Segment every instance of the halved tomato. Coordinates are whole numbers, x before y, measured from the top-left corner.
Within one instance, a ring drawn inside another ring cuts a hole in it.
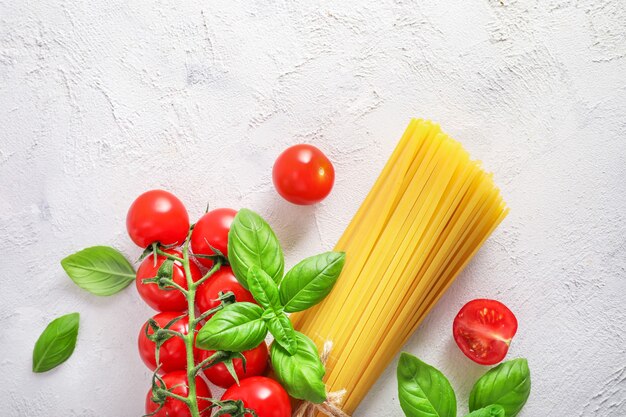
[[[507,353],[512,339],[516,333],[518,325],[516,317],[511,310],[499,301],[487,299],[475,299],[464,305],[455,318],[453,324],[453,333],[455,341],[463,353],[472,360],[483,365],[493,365],[503,360]]]

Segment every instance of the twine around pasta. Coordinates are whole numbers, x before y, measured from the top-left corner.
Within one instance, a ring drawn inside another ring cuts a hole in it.
[[[302,402],[293,415],[293,417],[315,417],[316,412],[320,412],[330,417],[351,417],[340,408],[346,389],[327,393],[327,398],[323,403],[319,404],[313,403],[306,401]],[[332,341],[325,341],[320,358],[323,365],[325,366],[333,346]]]

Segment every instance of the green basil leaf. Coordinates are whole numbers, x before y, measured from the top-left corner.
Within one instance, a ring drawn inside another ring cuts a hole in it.
[[[229,261],[235,275],[243,287],[248,288],[248,277],[250,266],[257,265],[264,271],[277,283],[282,277],[284,270],[284,260],[283,253],[277,238],[270,226],[259,215],[248,209],[240,209],[234,219],[228,235],[228,252]]]
[[[474,411],[492,404],[500,404],[504,409],[506,417],[513,417],[518,414],[528,399],[530,392],[531,384],[529,367],[526,359],[520,358],[504,362],[493,368],[481,377],[475,384],[470,394],[469,405],[470,411]]]
[[[197,335],[196,342],[196,346],[202,349],[211,350],[221,350],[235,352],[239,352],[251,349],[259,345],[265,338],[267,334],[267,326],[265,322],[261,317],[263,312],[262,308],[255,304],[246,302],[238,302],[226,306],[215,314],[201,329]]]
[[[276,342],[282,346],[290,355],[294,355],[297,350],[297,340],[295,335],[295,331],[291,322],[287,316],[281,312],[274,317],[273,317],[266,320],[267,326],[274,337]]]
[[[407,417],[456,417],[456,399],[455,394],[448,380],[441,372],[408,353],[402,352],[400,358],[397,369],[399,397],[401,407]]]
[[[275,373],[278,380],[281,384],[292,397],[316,403],[323,403],[326,399],[326,390],[324,382],[322,380],[325,374],[325,369],[319,357],[319,353],[316,346],[308,337],[301,333],[295,332],[297,343],[297,350],[295,354],[291,355],[279,344],[275,342],[271,345],[270,350],[271,362]]]
[[[466,417],[505,417],[505,411],[503,407],[498,404],[493,404],[486,407],[476,410],[465,416]]]
[[[135,272],[133,267],[123,255],[115,249],[107,246],[96,246],[87,248],[68,256],[61,261],[62,267],[73,281],[80,287],[96,295],[103,296],[110,296],[122,290],[135,280]]]
[[[307,258],[296,265],[286,274],[280,285],[280,293],[281,301],[286,312],[295,312],[302,311],[313,306],[323,300],[332,289],[341,272],[345,262],[345,253],[341,252],[328,252]]]
[[[37,373],[44,372],[54,368],[67,360],[73,353],[76,343],[79,326],[79,313],[71,313],[66,315],[59,317],[50,322],[38,339],[33,350],[33,359],[32,370]]]
[[[279,310],[282,306],[280,300],[278,287],[269,275],[259,267],[254,265],[249,269],[248,280],[249,289],[256,301],[262,306],[267,309]]]

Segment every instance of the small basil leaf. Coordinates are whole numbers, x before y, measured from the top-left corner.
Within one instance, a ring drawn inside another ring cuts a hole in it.
[[[280,297],[286,312],[295,312],[302,311],[313,306],[321,301],[332,289],[343,268],[345,261],[345,253],[341,252],[328,252],[307,258],[296,265],[286,274],[280,285]]]
[[[324,382],[322,380],[325,374],[325,369],[319,357],[319,353],[316,346],[308,337],[301,333],[295,332],[297,343],[297,350],[294,355],[290,355],[282,346],[275,342],[271,345],[270,350],[271,362],[275,373],[278,380],[292,397],[316,403],[323,403],[326,399],[326,390]]]
[[[61,261],[62,267],[73,281],[80,287],[96,295],[103,296],[113,295],[128,286],[135,278],[135,272],[132,266],[120,252],[113,248],[105,246],[90,247],[68,256]]]
[[[493,404],[486,407],[476,410],[465,416],[466,417],[505,417],[505,411],[503,407],[498,404]]]
[[[256,301],[262,306],[267,309],[278,309],[282,307],[279,294],[278,287],[269,275],[259,267],[254,265],[249,269],[248,280],[249,289]]]
[[[504,362],[493,368],[483,375],[475,384],[470,394],[469,405],[470,411],[474,411],[492,404],[500,404],[504,409],[506,417],[513,417],[518,414],[529,397],[531,385],[529,366],[526,359],[520,358]]]
[[[297,341],[292,323],[284,313],[280,313],[266,321],[267,326],[274,337],[276,342],[282,346],[290,355],[294,355],[297,350]]]
[[[79,313],[71,313],[66,315],[59,317],[49,323],[36,342],[33,352],[33,360],[32,371],[38,373],[47,371],[56,367],[68,359],[73,353],[76,343],[79,325]]]
[[[284,269],[284,260],[283,253],[277,238],[270,226],[259,215],[248,209],[240,209],[234,219],[228,235],[229,261],[235,275],[241,284],[247,289],[249,269],[253,265],[257,265],[264,271],[277,283],[282,277]]]
[[[267,334],[267,327],[262,317],[263,309],[256,304],[245,302],[238,302],[226,306],[215,314],[201,329],[198,333],[196,340],[196,346],[202,349],[211,350],[221,350],[235,352],[239,352],[251,349],[259,345],[265,338]]]
[[[456,399],[455,394],[447,378],[438,370],[407,353],[403,352],[400,357],[397,370],[399,397],[401,407],[407,417],[422,417],[426,416],[441,417],[456,417]]]

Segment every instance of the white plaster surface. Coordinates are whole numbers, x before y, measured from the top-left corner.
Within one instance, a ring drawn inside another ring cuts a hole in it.
[[[63,274],[59,259],[90,244],[114,245],[133,259],[140,253],[126,236],[124,221],[127,208],[137,194],[159,186],[174,191],[187,205],[192,218],[198,218],[206,205],[254,208],[268,218],[285,246],[289,266],[302,257],[331,248],[364,197],[411,116],[436,119],[494,173],[512,212],[422,325],[405,349],[444,370],[457,391],[460,415],[466,411],[469,389],[484,369],[464,358],[451,339],[451,322],[458,309],[468,300],[486,296],[504,301],[516,314],[521,324],[508,356],[529,358],[534,388],[522,416],[626,416],[626,5],[623,0],[441,0],[252,1],[0,1],[0,237],[4,253],[0,261],[0,415],[5,416],[141,416],[150,375],[138,358],[135,342],[139,326],[151,313],[131,287],[116,296],[101,299],[79,289]],[[316,207],[293,207],[276,196],[271,183],[271,164],[281,149],[298,142],[315,143],[335,162],[337,181],[332,196]],[[71,310],[82,313],[77,350],[67,363],[44,375],[30,373],[32,346],[46,322]],[[397,399],[394,362],[358,410],[356,416],[402,416]]]

